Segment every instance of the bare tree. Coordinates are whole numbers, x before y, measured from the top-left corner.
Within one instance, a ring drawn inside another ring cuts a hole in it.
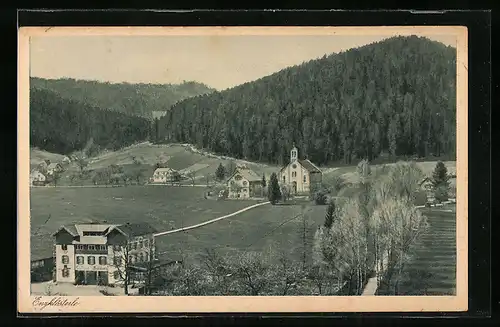
[[[52,181],[54,185],[54,187],[57,187],[57,185],[62,176],[61,177],[61,173],[58,171],[54,171],[52,175]]]
[[[283,202],[285,202],[289,199],[291,198],[291,191],[289,186],[287,185],[282,185],[280,189],[281,195],[282,200],[283,198]]]
[[[235,258],[235,274],[239,284],[240,284],[246,294],[255,295],[262,295],[268,291],[272,280],[270,277],[271,267],[267,253],[248,251],[250,252],[245,252]]]
[[[115,246],[114,253],[113,264],[117,272],[119,278],[119,282],[123,283],[124,291],[125,295],[129,295],[129,285],[131,281],[131,264],[132,264],[131,260],[132,258],[130,254],[131,250],[131,244],[127,240],[126,244],[122,244],[119,250]]]
[[[231,265],[231,258],[227,258],[222,256],[218,253],[212,249],[207,249],[202,259],[203,264],[206,269],[211,281],[214,291],[219,295],[230,295],[234,290],[234,275],[233,268]]]
[[[372,223],[376,232],[377,239],[376,243],[377,265],[380,271],[387,269],[396,269],[397,276],[401,276],[405,257],[408,253],[410,247],[415,241],[418,236],[424,231],[427,226],[426,218],[413,205],[408,199],[401,198],[397,199],[389,199],[377,207],[373,214]],[[394,286],[397,288],[397,282]],[[388,267],[384,266],[391,265]]]
[[[191,179],[192,184],[194,187],[195,183],[196,175],[196,171],[192,170],[189,170],[186,172],[186,176]]]
[[[303,270],[302,270],[288,257],[284,254],[282,254],[276,259],[277,263],[272,265],[271,272],[273,276],[271,280],[275,282],[275,288],[273,293],[284,296],[289,295],[291,291],[297,289],[299,285],[303,280],[305,275]]]

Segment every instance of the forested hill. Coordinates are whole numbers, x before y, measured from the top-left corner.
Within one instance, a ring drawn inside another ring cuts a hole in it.
[[[166,111],[174,104],[179,101],[195,96],[209,93],[215,91],[204,84],[193,82],[185,82],[181,84],[140,84],[118,83],[114,84],[94,81],[67,79],[46,79],[31,77],[30,82],[32,88],[51,90],[64,99],[73,100],[78,101],[93,106],[139,116],[150,117],[153,111]]]
[[[362,158],[374,159],[381,155],[429,157],[446,155],[455,156],[455,95],[456,49],[428,39],[413,37],[396,37],[287,68],[272,75],[227,90],[185,100],[178,103],[157,123],[160,140],[191,143],[218,153],[265,162],[281,163],[286,159],[293,142],[299,147],[299,156],[306,156],[314,162],[320,164],[343,161],[347,163]]]
[[[91,142],[92,150],[107,149],[117,150],[122,147],[147,139],[151,128],[151,123],[146,119],[117,112],[98,108],[75,101],[61,98],[54,92],[42,89],[32,88],[30,92],[30,145],[51,152],[62,154],[66,154],[84,149]]]

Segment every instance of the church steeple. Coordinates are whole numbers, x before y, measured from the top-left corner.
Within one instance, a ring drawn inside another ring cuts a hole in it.
[[[298,150],[295,145],[295,143],[294,143],[292,148],[291,151],[290,157],[290,161],[293,162],[298,160]]]

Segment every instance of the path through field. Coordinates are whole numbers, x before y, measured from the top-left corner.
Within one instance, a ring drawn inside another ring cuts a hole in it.
[[[177,229],[161,232],[154,234],[155,237],[184,231],[204,226],[215,222],[224,219],[228,218],[249,210],[262,205],[268,204],[271,202],[264,202],[256,204],[255,204],[242,209],[227,215],[223,216],[213,219],[197,224]]]
[[[416,244],[410,260],[405,266],[403,274],[403,281],[399,288],[398,295],[432,295],[451,296],[456,295],[456,211],[434,208],[432,209],[422,209],[423,213],[427,216],[429,225],[428,229],[419,239]],[[380,296],[384,290],[380,290]]]

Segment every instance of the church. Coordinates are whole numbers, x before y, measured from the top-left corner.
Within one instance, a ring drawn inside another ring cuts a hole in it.
[[[302,160],[298,158],[298,150],[294,145],[290,153],[290,162],[279,171],[279,180],[280,184],[289,186],[292,193],[294,194],[305,193],[309,192],[311,185],[322,183],[322,173],[320,169],[310,161],[307,159]]]

